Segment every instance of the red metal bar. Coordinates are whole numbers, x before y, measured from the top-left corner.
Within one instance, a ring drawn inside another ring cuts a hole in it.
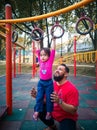
[[[14,52],[13,57],[13,62],[14,60],[13,67],[13,75],[15,79],[16,75],[16,45],[14,43],[14,49],[12,50],[14,50],[13,54]]]
[[[19,58],[18,69],[18,73],[21,74],[21,49],[19,49]]]
[[[74,77],[76,77],[76,36],[74,36]]]
[[[33,56],[32,63],[33,61],[32,66],[32,78],[36,77],[35,76],[36,70],[36,65],[35,60],[36,62],[35,57],[35,50],[36,52],[35,47],[35,43],[36,42],[32,41],[32,50]]]
[[[7,110],[8,115],[11,115],[12,113],[12,52],[11,37],[11,24],[8,24],[7,22],[6,27],[10,31],[6,32],[6,103],[8,107],[8,112]],[[11,19],[12,17],[12,12],[11,7],[8,3],[5,7],[6,14],[5,15],[6,19]]]

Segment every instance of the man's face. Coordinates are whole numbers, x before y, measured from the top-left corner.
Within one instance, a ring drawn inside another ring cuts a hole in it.
[[[60,65],[59,67],[58,65],[58,67],[54,73],[54,80],[58,82],[62,80],[63,79],[66,72],[65,71],[65,67]]]

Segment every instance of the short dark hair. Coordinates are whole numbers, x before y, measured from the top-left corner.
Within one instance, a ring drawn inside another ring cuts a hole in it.
[[[65,65],[67,64],[60,64],[60,65],[65,67],[66,72],[69,73],[69,68]]]
[[[50,48],[43,48],[39,51],[41,52],[43,49],[44,51],[50,58]]]

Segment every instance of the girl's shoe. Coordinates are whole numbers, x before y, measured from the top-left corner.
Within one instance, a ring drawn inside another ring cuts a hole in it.
[[[36,122],[38,119],[39,112],[38,114],[38,112],[34,112],[33,117],[33,118]]]
[[[47,112],[46,116],[46,120],[50,120],[51,118],[51,113],[49,112]]]

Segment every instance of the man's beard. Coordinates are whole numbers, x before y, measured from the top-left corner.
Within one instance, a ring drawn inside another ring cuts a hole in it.
[[[57,76],[55,75],[53,76],[55,81],[59,82],[60,81],[64,78],[64,74],[62,75]]]

